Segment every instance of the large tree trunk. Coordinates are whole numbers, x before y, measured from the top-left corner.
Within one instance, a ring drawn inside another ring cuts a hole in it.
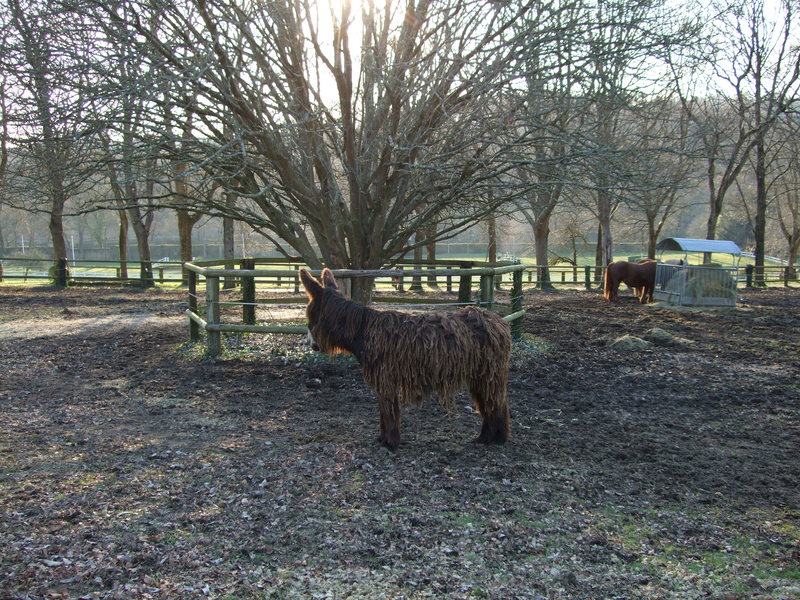
[[[232,269],[236,266],[234,262],[235,256],[235,234],[234,219],[227,217],[223,217],[222,229],[223,231],[223,257],[225,260],[225,269]],[[230,289],[235,287],[236,283],[236,279],[232,277],[224,277],[223,289]],[[231,208],[236,201],[235,195],[231,193],[225,193],[225,200],[226,207]]]
[[[178,225],[180,252],[180,259],[182,263],[191,262],[193,259],[193,249],[192,236],[193,228],[201,216],[199,213],[192,213],[183,209],[176,209]],[[181,285],[188,285],[188,271],[182,267],[182,281]]]
[[[52,239],[54,266],[52,270],[54,274],[54,281],[57,286],[66,285],[66,280],[59,275],[57,268],[60,263],[60,259],[67,259],[67,246],[63,226],[63,208],[64,204],[63,199],[60,203],[54,197],[52,209],[50,213],[49,227]]]
[[[713,173],[709,173],[709,212],[707,220],[706,233],[706,239],[711,240],[716,239],[716,230],[721,210],[721,201],[718,190],[717,192],[714,182],[710,179],[713,177]]]
[[[655,219],[655,215],[647,214],[648,237],[647,248],[647,257],[651,259],[655,259],[655,255],[657,242],[657,238],[658,234],[656,230]]]
[[[136,238],[140,264],[140,285],[145,288],[154,287],[155,283],[153,275],[152,261],[149,244],[149,236],[150,230],[153,220],[153,215],[152,211],[148,211],[143,214],[137,200],[137,192],[135,184],[131,183],[126,186],[126,196],[128,205],[126,209],[128,217]]]
[[[611,228],[611,221],[612,203],[611,198],[607,192],[602,190],[598,192],[598,215],[600,231],[600,254],[601,264],[598,266],[604,266],[613,261],[613,242]]]
[[[412,283],[408,290],[415,292],[423,292],[422,283],[422,278],[418,275],[414,275],[412,278]],[[422,258],[423,251],[421,246],[416,246],[413,251],[413,260],[415,264],[414,267],[419,268]],[[420,240],[423,234],[420,232],[415,233],[415,241]]]
[[[603,235],[602,230],[602,226],[598,222],[597,233],[597,241],[595,245],[595,265],[596,265],[594,277],[594,283],[602,283],[603,279],[603,267],[605,267],[604,260],[604,255],[602,245],[602,239]]]
[[[795,279],[797,275],[797,267],[798,255],[800,255],[800,237],[794,240],[789,246],[788,263],[785,270],[784,280],[784,284],[788,286],[789,281]]]
[[[140,216],[138,207],[129,210],[135,213],[131,215],[132,227],[136,237],[140,264],[140,285],[145,288],[154,287],[155,285],[149,242],[149,229]]]
[[[67,258],[67,246],[63,223],[63,214],[64,202],[63,198],[53,198],[52,209],[50,213],[49,226],[53,248],[53,259],[57,265],[58,259]]]
[[[545,290],[552,290],[554,287],[551,282],[550,273],[548,263],[549,235],[550,232],[549,223],[552,212],[547,212],[538,215],[534,222],[534,241],[536,260],[536,264],[539,265],[538,282],[538,288]]]
[[[756,208],[754,233],[755,241],[755,267],[754,285],[765,286],[765,274],[764,270],[766,249],[765,247],[766,225],[767,194],[766,183],[766,152],[762,135],[755,146],[756,156],[755,174],[756,178]]]
[[[374,291],[374,279],[370,277],[359,277],[351,279],[350,288],[350,297],[355,301],[365,305],[370,304],[372,300]],[[342,285],[340,281],[340,286]]]
[[[430,240],[426,245],[427,260],[431,262],[436,262],[436,243],[435,241],[436,227],[432,226],[426,230],[425,236]],[[430,275],[427,279],[427,286],[431,289],[438,290],[439,288],[434,275]],[[434,265],[432,268],[436,268]]]
[[[492,263],[497,262],[497,243],[496,220],[495,216],[492,215],[487,221],[488,244],[487,253],[488,262]]]
[[[127,215],[124,209],[118,211],[119,218],[118,239],[118,246],[120,265],[120,277],[123,281],[128,279],[128,227],[129,227]]]

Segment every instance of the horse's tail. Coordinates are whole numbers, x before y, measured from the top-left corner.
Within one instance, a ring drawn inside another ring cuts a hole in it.
[[[612,282],[610,276],[610,271],[609,267],[610,263],[606,267],[604,275],[604,296],[609,302],[612,298]]]

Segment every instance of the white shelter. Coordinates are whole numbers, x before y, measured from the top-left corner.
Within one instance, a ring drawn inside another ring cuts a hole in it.
[[[736,306],[739,264],[742,251],[735,242],[726,240],[712,240],[685,238],[666,238],[658,243],[656,248],[659,252],[654,293],[654,299],[672,304],[686,306]],[[661,257],[665,251],[684,253],[680,264],[675,264],[675,260],[664,262]],[[714,262],[714,253],[727,255],[725,264]]]

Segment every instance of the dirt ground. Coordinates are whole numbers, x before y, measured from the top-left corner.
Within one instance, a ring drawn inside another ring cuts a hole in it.
[[[525,340],[515,346],[509,393],[514,437],[505,447],[472,444],[481,424],[463,396],[449,413],[433,402],[405,413],[401,449],[392,454],[377,443],[378,408],[353,361],[312,355],[296,338],[256,335],[232,339],[222,358],[206,359],[201,345],[188,343],[185,292],[112,288],[18,288],[5,285],[0,294],[0,598],[445,599],[800,599],[800,291],[796,289],[743,290],[736,309],[694,311],[635,305],[630,291],[614,306],[592,291],[526,292]]]

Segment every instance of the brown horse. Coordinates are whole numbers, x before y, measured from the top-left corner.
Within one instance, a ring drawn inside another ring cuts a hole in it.
[[[510,434],[510,413],[506,395],[511,343],[509,325],[496,313],[473,307],[447,312],[414,315],[391,310],[377,311],[347,299],[340,293],[332,271],[324,269],[320,282],[305,270],[300,270],[300,277],[309,298],[307,313],[310,340],[313,348],[328,354],[343,352],[353,354],[360,363],[365,381],[376,393],[380,411],[380,442],[395,451],[399,444],[401,407],[412,403],[418,404],[435,392],[439,402],[449,407],[456,392],[465,387],[469,390],[475,408],[484,421],[477,442],[503,444]]]
[[[611,303],[618,298],[618,290],[620,283],[624,283],[633,288],[635,297],[642,304],[653,301],[656,267],[657,261],[650,259],[643,259],[636,263],[630,263],[626,261],[617,261],[609,263],[606,268],[604,287],[604,295]]]

